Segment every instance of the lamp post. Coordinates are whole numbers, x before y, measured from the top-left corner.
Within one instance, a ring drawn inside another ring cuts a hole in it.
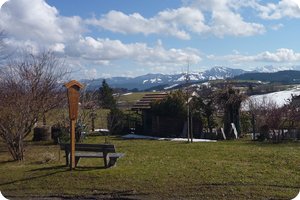
[[[75,128],[76,122],[78,115],[78,106],[80,95],[79,90],[84,87],[83,86],[82,84],[75,80],[73,80],[65,84],[65,86],[67,89],[68,100],[69,108],[70,128],[70,170],[74,169],[75,167]]]

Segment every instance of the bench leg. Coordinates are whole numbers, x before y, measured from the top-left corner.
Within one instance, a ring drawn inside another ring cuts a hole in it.
[[[109,158],[107,154],[103,156],[104,160],[104,164],[105,168],[108,168],[108,163],[110,159]]]
[[[66,156],[66,166],[68,167],[69,166],[70,154],[68,153],[67,152],[65,158]]]
[[[112,167],[115,166],[117,161],[118,157],[113,157],[109,158],[109,160],[108,167]]]
[[[80,159],[80,157],[75,157],[75,167],[77,167],[77,165]]]

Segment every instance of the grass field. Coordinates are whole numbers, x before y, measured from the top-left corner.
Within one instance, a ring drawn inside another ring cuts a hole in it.
[[[136,92],[126,95],[124,95],[120,96],[118,100],[120,101],[124,101],[133,103],[139,100],[146,94],[154,93],[156,92]]]
[[[51,126],[59,122],[61,123],[64,122],[67,124],[69,123],[69,114],[67,109],[56,109],[49,111],[46,116],[47,124]],[[96,114],[95,123],[95,128],[107,128],[107,116],[109,112],[109,110],[107,109],[97,109],[95,113]],[[79,117],[82,116],[84,116],[80,118],[83,119],[85,123],[89,126],[88,129],[91,130],[91,115],[90,117],[91,111],[87,109],[85,110],[81,110],[80,108],[79,113]]]
[[[116,137],[110,137],[109,142],[115,144],[118,152],[127,154],[117,162],[117,166],[109,169],[103,169],[103,160],[97,159],[82,159],[77,169],[71,172],[64,165],[64,157],[58,146],[45,143],[37,143],[27,142],[25,162],[11,162],[9,155],[2,143],[0,145],[0,192],[10,199],[42,197],[56,198],[99,199],[103,198],[130,199],[292,199],[299,192],[300,186],[300,142],[293,142],[281,144],[257,143],[245,139],[237,141],[223,141],[215,143],[198,143],[188,144],[184,142],[157,141],[149,140],[126,140]],[[104,136],[93,136],[84,141],[87,143],[104,143]]]

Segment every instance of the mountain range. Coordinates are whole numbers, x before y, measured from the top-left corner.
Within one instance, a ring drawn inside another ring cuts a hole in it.
[[[187,77],[186,73],[170,74],[152,73],[154,74],[148,74],[135,77],[118,77],[106,78],[107,83],[114,88],[125,88],[130,90],[135,89],[140,90],[144,90],[158,86],[162,85],[166,88],[171,88],[183,83],[187,82]],[[217,66],[203,72],[193,72],[189,73],[189,82],[204,82],[208,80],[212,80],[232,78],[245,74],[260,73],[260,72],[269,73],[286,70],[295,70],[300,69],[300,67],[278,67],[268,66],[257,68],[251,71],[247,71],[242,69],[235,69],[227,67]],[[103,78],[91,80],[80,80],[87,85],[88,89],[92,89],[91,90],[99,88],[102,84]]]
[[[271,73],[267,73],[265,72],[259,73],[255,72],[242,74],[234,77],[233,79],[238,80],[259,80],[264,82],[268,82],[286,84],[299,84],[300,82],[300,71],[292,70],[286,70],[284,71],[280,71]]]

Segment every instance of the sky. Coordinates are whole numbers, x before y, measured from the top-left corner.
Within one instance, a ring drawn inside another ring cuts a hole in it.
[[[51,50],[59,57],[64,60],[66,66],[72,70],[74,78],[105,78],[115,76],[128,76],[132,77],[149,73],[157,73],[172,74],[186,71],[188,65],[191,71],[203,71],[216,66],[220,66],[250,70],[265,66],[280,66],[288,67],[300,65],[300,0],[88,0],[0,0],[0,29],[4,31],[6,36],[5,43],[9,49],[28,49],[35,53],[47,50]]]

